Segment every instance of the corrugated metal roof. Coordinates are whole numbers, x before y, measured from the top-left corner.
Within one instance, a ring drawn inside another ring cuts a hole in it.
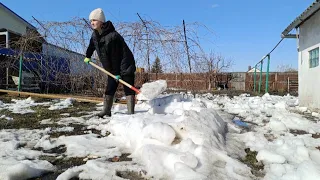
[[[27,21],[21,17],[9,8],[0,2],[0,7],[1,7],[8,11],[14,15],[23,22],[30,28],[32,29],[36,29],[36,27],[35,27]]]
[[[291,30],[298,27],[304,22],[307,20],[318,11],[320,10],[320,0],[317,0],[314,2],[300,15],[282,32],[281,36],[283,37],[288,34]]]

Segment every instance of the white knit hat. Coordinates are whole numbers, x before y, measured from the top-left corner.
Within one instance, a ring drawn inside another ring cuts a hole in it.
[[[94,10],[90,13],[89,18],[90,21],[93,19],[103,22],[105,22],[105,16],[103,10],[100,8],[98,8]]]

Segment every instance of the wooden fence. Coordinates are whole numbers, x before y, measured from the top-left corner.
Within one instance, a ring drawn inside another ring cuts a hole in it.
[[[195,73],[191,74],[187,73],[161,73],[157,74],[153,73],[149,74],[145,73],[137,73],[136,78],[136,86],[140,88],[143,83],[150,81],[153,81],[161,79],[167,80],[168,88],[172,89],[183,90],[190,90],[203,91],[216,89],[223,86],[220,85],[226,85],[230,89],[234,90],[253,91],[254,83],[254,73],[240,72],[232,72],[230,73],[225,73],[217,74],[215,78],[210,77],[209,73]],[[269,75],[269,91],[289,92],[298,91],[298,72],[270,72]],[[262,72],[261,92],[265,92],[266,80],[266,74]],[[260,77],[260,73],[256,73],[256,90],[258,90]]]

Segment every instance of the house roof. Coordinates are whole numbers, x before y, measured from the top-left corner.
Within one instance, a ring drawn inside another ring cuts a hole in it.
[[[59,46],[51,43],[45,43],[46,45],[54,47],[63,51],[70,52],[68,53],[73,53],[78,55],[85,56],[84,54],[79,53],[75,51],[70,50]]]
[[[320,10],[320,0],[315,0],[308,8],[293,21],[282,33],[281,36],[283,37],[287,35],[293,29],[298,27],[312,16],[317,12]]]
[[[13,11],[9,8],[0,2],[0,8],[1,8],[13,15],[28,27],[31,29],[35,29],[36,31],[36,27],[35,27],[27,21]]]
[[[256,70],[256,72],[260,72],[260,70],[256,68],[253,68],[247,71],[249,73],[254,73]]]

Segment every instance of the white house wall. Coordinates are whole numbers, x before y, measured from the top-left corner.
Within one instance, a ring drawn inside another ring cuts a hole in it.
[[[20,34],[25,34],[26,32],[26,25],[19,20],[14,16],[6,11],[4,9],[0,8],[0,29],[4,28]]]
[[[309,51],[320,46],[320,13],[319,11],[303,24],[300,27],[299,50],[299,66],[298,64],[299,72],[299,101],[301,106],[306,106],[312,109],[320,109],[320,67],[318,66],[313,68],[309,68]]]
[[[83,62],[83,60],[85,57],[85,56],[78,53],[73,52],[65,50],[56,46],[49,44],[43,44],[43,54],[50,56],[60,57],[61,58],[67,59],[69,61],[70,69],[72,75],[82,75],[89,72],[92,68]]]

